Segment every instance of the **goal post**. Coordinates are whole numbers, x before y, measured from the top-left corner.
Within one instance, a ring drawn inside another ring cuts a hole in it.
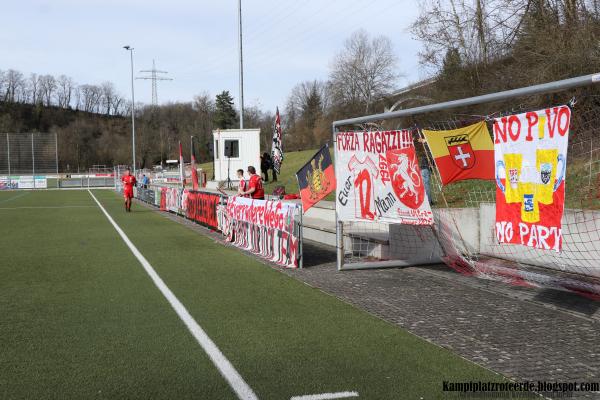
[[[562,240],[564,244],[561,253],[529,248],[523,245],[498,243],[495,231],[495,206],[496,186],[494,182],[482,181],[465,181],[443,186],[433,160],[426,148],[416,149],[426,160],[430,173],[433,225],[406,225],[381,220],[363,221],[349,220],[340,214],[340,199],[336,197],[336,242],[337,266],[338,270],[380,268],[419,265],[443,262],[460,272],[513,282],[529,280],[539,284],[550,284],[533,271],[537,268],[550,268],[565,274],[576,274],[600,279],[600,109],[594,96],[598,92],[594,84],[600,81],[600,74],[591,74],[568,79],[500,92],[395,111],[333,121],[332,132],[335,147],[340,133],[387,131],[392,124],[399,125],[412,134],[414,139],[420,139],[422,128],[438,130],[460,128],[476,120],[490,122],[492,118],[568,103],[574,97],[577,101],[573,113],[568,148],[567,178]],[[390,206],[393,202],[385,203],[385,199],[377,199],[382,207]],[[381,128],[365,130],[366,123]],[[338,182],[338,187],[343,187],[345,182]],[[531,269],[520,270],[520,265]],[[339,167],[336,153],[336,169]]]

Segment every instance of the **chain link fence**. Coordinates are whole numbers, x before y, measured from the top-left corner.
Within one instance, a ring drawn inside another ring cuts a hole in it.
[[[95,166],[87,172],[60,174],[59,169],[58,138],[56,134],[46,133],[0,133],[0,190],[13,189],[83,188],[96,187],[114,187],[114,175],[112,167],[100,166]]]
[[[57,135],[46,133],[5,133],[0,135],[0,189],[39,189],[58,186],[58,164]]]

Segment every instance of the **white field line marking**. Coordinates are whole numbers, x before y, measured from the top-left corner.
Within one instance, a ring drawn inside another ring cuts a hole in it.
[[[309,395],[295,396],[289,400],[322,400],[337,399],[355,397],[359,397],[358,392],[337,392],[335,393],[326,393]]]
[[[156,286],[161,292],[197,341],[229,384],[240,400],[258,400],[257,396],[229,361],[201,327],[194,319],[183,305],[166,285],[147,260],[140,252],[116,223],[89,189],[88,191],[106,217],[141,264]]]
[[[58,209],[79,208],[96,208],[93,206],[76,205],[73,205],[69,206],[32,206],[10,207],[0,207],[0,210],[10,210],[29,209]]]

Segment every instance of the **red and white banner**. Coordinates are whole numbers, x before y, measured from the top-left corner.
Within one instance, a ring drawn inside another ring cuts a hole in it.
[[[167,198],[166,194],[167,192],[167,188],[165,187],[161,187],[160,190],[160,196],[159,207],[161,211],[167,211],[166,198]]]
[[[571,110],[566,105],[543,110],[498,118],[494,122],[494,136],[496,175],[497,188],[496,193],[496,234],[499,243],[519,244],[540,249],[552,249],[559,252],[562,247],[562,228],[561,221],[564,209],[566,163]]]
[[[218,229],[217,214],[217,205],[220,203],[222,196],[214,193],[191,191],[184,190],[184,197],[183,202],[185,210],[185,214],[187,218],[214,229]]]
[[[415,151],[411,130],[396,131],[342,132],[336,134],[335,157],[335,170],[337,183],[336,198],[336,207],[339,219],[343,221],[377,221],[417,225],[433,225],[433,217]]]
[[[280,265],[291,268],[299,267],[300,256],[300,240],[298,220],[301,212],[300,206],[294,203],[279,201],[257,200],[240,197],[229,197],[227,206],[218,206],[219,222],[219,228],[229,241],[233,242],[236,246],[249,251]]]
[[[196,158],[194,140],[195,136],[191,136],[191,158],[190,162],[191,174],[192,184],[193,190],[198,190],[199,186],[198,177],[196,166]]]
[[[176,213],[180,213],[181,199],[181,189],[177,188],[166,188],[165,193],[166,199],[165,207],[166,205],[166,210]]]

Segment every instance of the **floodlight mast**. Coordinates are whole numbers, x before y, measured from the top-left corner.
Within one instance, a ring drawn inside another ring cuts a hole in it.
[[[240,129],[244,129],[244,103],[243,80],[243,61],[242,38],[242,15],[241,0],[238,0],[238,4],[239,40],[239,81],[240,103]]]
[[[135,136],[135,108],[134,85],[134,78],[133,67],[134,69],[133,60],[133,52],[134,48],[128,45],[122,47],[130,53],[131,75],[131,91],[132,103],[131,108],[132,130],[132,161],[133,175],[136,176],[136,159]]]

